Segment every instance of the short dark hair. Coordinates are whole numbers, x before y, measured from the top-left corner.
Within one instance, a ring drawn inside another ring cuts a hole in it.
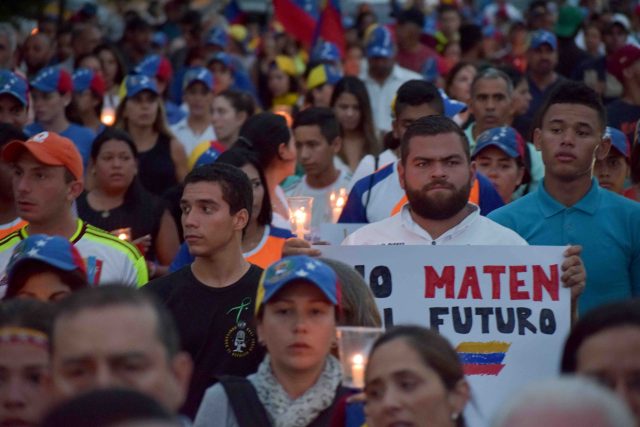
[[[91,420],[90,424],[94,427],[109,427],[127,421],[159,421],[174,422],[177,427],[179,424],[174,415],[152,398],[135,390],[115,388],[109,388],[90,391],[68,400],[56,407],[46,415],[40,426],[45,427],[81,427],[87,425],[87,420]]]
[[[425,17],[423,12],[419,9],[415,7],[410,7],[412,8],[405,9],[400,12],[397,17],[397,25],[402,25],[408,23],[412,23],[416,25],[421,29],[424,25]]]
[[[31,329],[44,333],[49,337],[51,336],[54,314],[54,305],[33,299],[14,299],[0,302],[0,327],[19,327]]]
[[[401,141],[400,149],[401,153],[401,160],[404,165],[409,153],[409,143],[411,139],[416,136],[432,136],[449,133],[456,133],[460,138],[461,144],[467,160],[470,161],[470,149],[468,139],[463,130],[452,120],[445,116],[440,115],[438,116],[429,116],[420,118],[411,124],[407,129]]]
[[[72,294],[60,301],[58,305],[53,325],[53,336],[55,335],[56,325],[60,319],[72,317],[85,310],[91,310],[116,306],[130,306],[139,307],[146,306],[152,309],[157,319],[156,332],[159,340],[165,348],[169,359],[175,357],[180,350],[180,338],[173,317],[166,307],[154,295],[149,292],[127,286],[113,285],[88,288]],[[53,338],[50,342],[50,349],[53,354],[55,350]]]
[[[427,104],[439,114],[444,114],[444,103],[441,95],[436,86],[429,82],[422,80],[409,80],[400,86],[397,91],[393,111],[396,118],[401,114],[402,110],[408,106],[418,106],[423,104]]]
[[[319,127],[322,135],[326,139],[327,143],[331,145],[336,138],[340,136],[340,126],[334,113],[330,108],[320,107],[312,107],[301,111],[295,115],[292,127],[294,129],[300,126],[311,126],[315,125]]]
[[[216,95],[216,97],[223,97],[229,101],[236,112],[245,112],[247,115],[247,117],[251,117],[255,112],[256,107],[254,99],[248,92],[228,89],[223,91]]]
[[[600,122],[602,134],[604,134],[607,121],[606,110],[598,94],[592,89],[583,83],[569,80],[565,80],[557,85],[550,93],[537,113],[534,122],[534,128],[540,128],[545,115],[551,106],[557,104],[576,104],[585,106],[596,111]]]
[[[95,162],[103,145],[108,141],[113,140],[123,141],[131,150],[133,157],[137,159],[138,157],[138,151],[134,141],[126,130],[110,127],[108,127],[97,135],[92,145],[90,155],[92,160]]]
[[[564,373],[572,373],[576,371],[577,367],[577,354],[584,342],[591,337],[603,331],[619,327],[632,326],[640,328],[640,298],[633,299],[607,304],[596,308],[588,312],[578,320],[578,321],[573,327],[565,343],[561,363],[561,371]]]
[[[267,189],[267,184],[263,169],[255,153],[240,147],[234,146],[230,149],[225,151],[216,159],[216,163],[225,164],[229,164],[234,166],[240,168],[248,164],[250,164],[257,170],[261,183],[265,190],[261,207],[257,217],[258,224],[263,225],[267,225],[271,224],[273,215],[271,202],[269,193]]]
[[[10,124],[0,123],[0,149],[5,145],[14,140],[25,141],[28,139],[28,136],[20,129]]]
[[[223,200],[229,204],[229,211],[232,216],[241,210],[246,209],[250,217],[252,213],[253,196],[253,192],[251,184],[246,174],[237,167],[229,164],[221,163],[217,163],[203,165],[194,169],[185,177],[184,186],[200,182],[218,183],[222,191]]]

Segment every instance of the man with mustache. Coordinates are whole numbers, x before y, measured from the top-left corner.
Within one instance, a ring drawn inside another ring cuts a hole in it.
[[[475,147],[475,140],[485,131],[496,127],[509,126],[510,122],[512,103],[513,85],[511,80],[507,74],[494,68],[487,68],[477,74],[472,83],[471,90],[471,101],[469,107],[474,117],[475,121],[468,126],[465,131],[472,153]]]

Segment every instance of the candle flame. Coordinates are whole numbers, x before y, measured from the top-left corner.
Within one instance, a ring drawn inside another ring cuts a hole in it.
[[[355,354],[352,359],[353,364],[356,365],[363,365],[364,363],[364,356],[361,354]]]
[[[100,119],[103,124],[107,126],[111,126],[114,124],[115,120],[115,116],[113,112],[109,109],[102,111],[101,117]]]
[[[119,235],[118,233],[118,238],[121,240],[128,240],[128,237],[126,233],[120,233]]]

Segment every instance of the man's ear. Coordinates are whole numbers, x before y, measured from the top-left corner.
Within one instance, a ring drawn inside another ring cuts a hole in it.
[[[610,150],[611,146],[611,140],[609,136],[605,136],[598,145],[595,150],[595,159],[598,160],[604,160],[607,156]]]
[[[72,97],[72,93],[70,92],[69,92],[62,94],[61,97],[63,101],[63,104],[65,108],[71,103]]]
[[[69,184],[68,198],[72,201],[78,198],[81,193],[82,193],[84,189],[84,185],[81,181],[75,180]]]
[[[533,142],[535,147],[537,151],[541,151],[542,136],[541,134],[542,132],[540,128],[535,128],[533,134]]]
[[[241,209],[233,215],[233,224],[234,230],[243,230],[246,226],[249,220],[249,212],[245,208]]]
[[[338,136],[331,142],[331,146],[332,144],[334,154],[338,154],[340,152],[342,145],[342,137]]]
[[[171,371],[175,380],[176,388],[173,392],[177,394],[175,398],[178,408],[183,404],[186,398],[193,371],[193,362],[190,355],[183,351],[182,351],[173,357],[171,364]]]
[[[470,185],[472,186],[474,183],[476,178],[477,166],[475,161],[471,161],[469,165],[470,175]]]

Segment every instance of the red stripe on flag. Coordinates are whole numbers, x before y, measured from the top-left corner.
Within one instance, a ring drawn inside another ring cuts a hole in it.
[[[316,21],[310,15],[291,0],[274,0],[273,5],[276,18],[283,26],[285,30],[308,47],[310,47],[313,40]]]
[[[330,0],[328,1],[321,13],[320,24],[321,25],[320,32],[320,36],[323,40],[332,42],[337,46],[344,59],[345,51],[345,45],[344,30],[342,24],[342,18],[339,10],[337,10]]]
[[[463,367],[465,375],[486,375],[497,376],[504,367],[504,364],[464,364]]]

